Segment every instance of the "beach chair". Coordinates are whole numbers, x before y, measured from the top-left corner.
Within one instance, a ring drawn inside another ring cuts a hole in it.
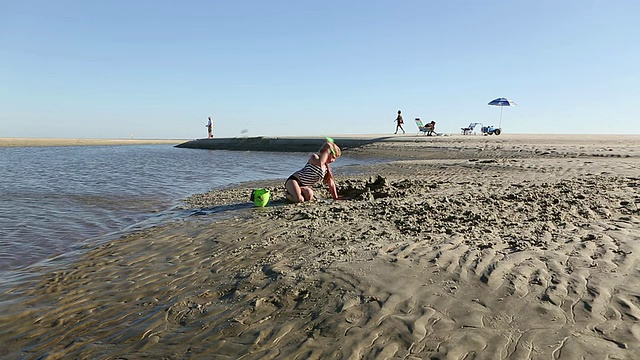
[[[470,123],[468,127],[464,128],[461,128],[461,133],[464,135],[468,135],[475,134],[474,128],[480,123]]]
[[[420,118],[415,118],[416,125],[418,126],[419,131],[417,134],[418,136],[420,132],[423,132],[425,136],[429,130],[422,122]]]

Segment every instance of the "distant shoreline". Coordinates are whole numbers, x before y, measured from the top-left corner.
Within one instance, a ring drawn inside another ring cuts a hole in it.
[[[312,151],[324,141],[324,137],[293,136],[271,137],[234,137],[206,139],[98,139],[76,138],[0,138],[0,147],[34,147],[59,146],[124,145],[164,144],[173,145],[184,148],[227,150],[284,151]],[[552,145],[563,145],[579,143],[585,143],[595,146],[614,145],[623,143],[640,144],[640,134],[624,134],[620,135],[608,134],[598,135],[588,134],[503,134],[495,136],[448,134],[430,137],[412,134],[400,135],[374,134],[361,134],[357,135],[331,135],[343,149],[347,149],[375,143],[411,143],[436,146],[444,146],[452,144],[466,144],[470,146],[487,143],[534,143]]]
[[[0,147],[34,147],[57,146],[80,146],[103,145],[133,145],[156,144],[169,144],[176,145],[188,141],[184,139],[92,139],[70,138],[0,138]]]

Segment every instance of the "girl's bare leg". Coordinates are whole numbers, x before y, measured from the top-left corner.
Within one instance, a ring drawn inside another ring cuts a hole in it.
[[[286,193],[286,198],[290,201],[294,203],[303,202],[304,198],[302,194],[302,190],[299,185],[297,181],[291,180],[287,180],[286,185],[285,183]]]
[[[301,190],[304,201],[311,201],[313,198],[314,194],[313,190],[309,187],[302,187]]]

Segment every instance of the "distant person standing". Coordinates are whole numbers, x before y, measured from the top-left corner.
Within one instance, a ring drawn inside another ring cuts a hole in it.
[[[398,110],[397,114],[397,118],[393,121],[397,122],[397,124],[396,129],[394,134],[397,134],[399,128],[400,129],[404,132],[402,133],[405,134],[405,130],[403,129],[402,124],[404,123],[403,118],[401,114],[401,110]]]
[[[206,126],[208,130],[208,138],[213,138],[213,125],[212,118],[210,117],[208,117],[208,121]]]

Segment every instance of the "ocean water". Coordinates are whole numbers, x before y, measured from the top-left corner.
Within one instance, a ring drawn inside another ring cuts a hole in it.
[[[0,273],[21,268],[54,256],[67,253],[83,245],[101,242],[110,235],[124,232],[138,224],[154,219],[173,220],[185,212],[175,211],[182,199],[194,194],[253,180],[284,179],[307,162],[309,153],[238,152],[213,150],[179,149],[169,145],[128,145],[118,146],[28,147],[0,148]],[[334,164],[334,168],[372,162],[376,160],[360,160],[343,157]]]

